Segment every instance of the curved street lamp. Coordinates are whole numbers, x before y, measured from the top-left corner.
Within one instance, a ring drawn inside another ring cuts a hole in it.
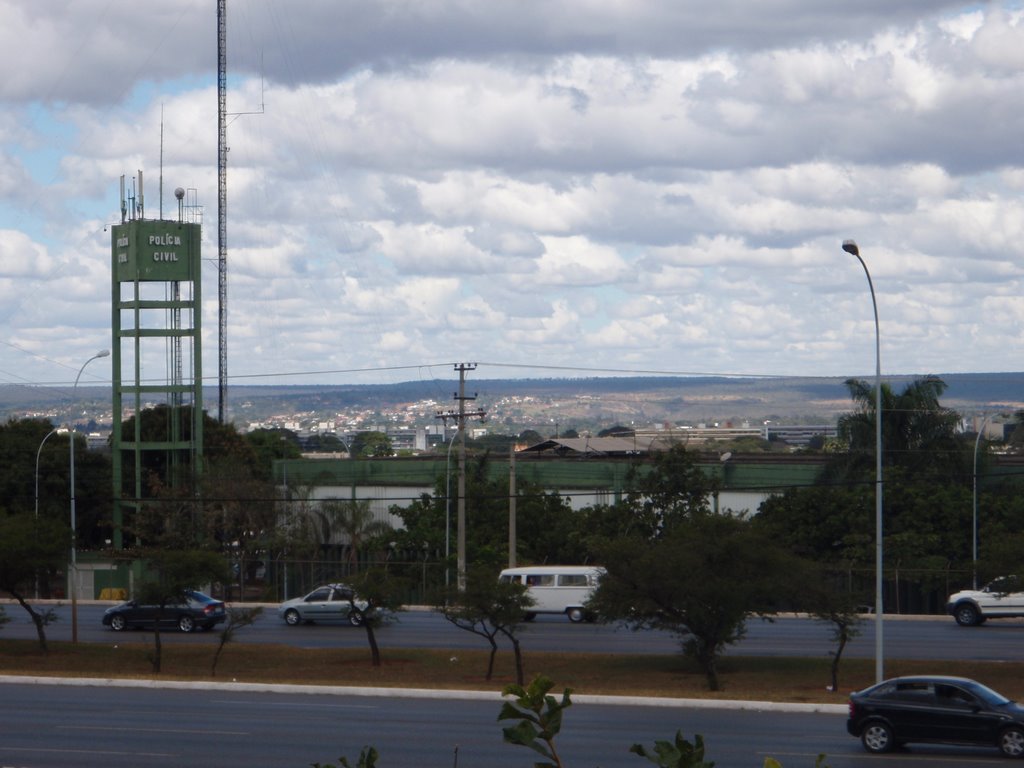
[[[56,434],[61,430],[58,428],[53,428],[42,440],[38,448],[35,463],[34,486],[34,518],[38,522],[39,512],[39,467],[41,451],[45,443],[52,435]],[[39,578],[37,572],[34,588],[34,598],[39,600]]]
[[[78,643],[77,591],[77,549],[76,545],[77,531],[75,485],[75,441],[74,418],[72,413],[69,438],[70,450],[70,514],[71,536],[71,553],[70,584],[72,616],[72,643]],[[110,354],[109,350],[101,350],[84,362],[75,378],[72,395],[72,410],[77,402],[77,387],[81,376],[86,366],[95,359],[106,357]]]
[[[976,591],[978,587],[977,572],[978,548],[978,460],[979,444],[988,423],[994,414],[986,414],[976,436],[973,459],[972,507],[973,511],[972,532],[972,588]]]
[[[875,664],[876,682],[881,682],[884,678],[883,611],[883,488],[882,461],[882,399],[880,361],[880,334],[877,302],[870,273],[855,241],[851,239],[842,241],[842,249],[857,258],[861,265],[867,278],[874,314],[876,358],[875,386],[876,392],[876,410],[875,414],[876,430],[876,511],[875,532],[876,540],[875,609]]]

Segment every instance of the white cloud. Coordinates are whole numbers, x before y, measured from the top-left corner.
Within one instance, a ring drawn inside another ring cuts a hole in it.
[[[883,325],[884,368],[894,372],[1012,369],[1024,325],[1024,213],[1019,202],[1024,183],[1021,8],[1009,0],[979,4],[947,0],[863,0],[857,3],[768,0],[492,2],[481,0],[310,0],[298,6],[278,0],[229,2],[228,304],[230,370],[238,375],[391,368],[486,355],[502,364],[622,369],[853,375],[871,368],[872,319],[863,271],[838,245],[847,237],[857,238],[873,278]],[[217,166],[215,20],[208,4],[1,0],[0,61],[8,75],[0,87],[0,332],[19,346],[0,349],[0,370],[41,382],[66,379],[66,367],[109,344],[109,234],[103,227],[119,220],[118,180],[145,169],[146,216],[158,216],[162,170],[165,216],[174,218],[173,187],[193,189],[203,209],[205,372],[216,371]]]

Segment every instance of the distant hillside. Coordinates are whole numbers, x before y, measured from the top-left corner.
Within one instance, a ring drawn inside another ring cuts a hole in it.
[[[833,422],[837,415],[849,411],[851,404],[843,378],[790,377],[784,378],[670,377],[609,377],[530,379],[467,379],[467,394],[478,396],[472,407],[485,409],[492,420],[514,425],[555,422],[567,427],[577,423],[636,423],[776,420],[793,423]],[[399,409],[414,410],[429,421],[437,410],[456,409],[457,378],[375,385],[229,385],[230,418],[240,423],[286,414],[318,415],[326,418],[355,411],[386,413]],[[1024,410],[1024,373],[939,374],[948,386],[942,404],[960,411]],[[0,384],[0,414],[5,418],[53,409],[59,412],[70,404],[67,390]],[[78,399],[95,404],[109,398],[109,390],[92,386],[79,386]],[[898,389],[917,377],[899,376],[885,379]],[[204,392],[208,408],[216,403],[216,391],[211,388]]]

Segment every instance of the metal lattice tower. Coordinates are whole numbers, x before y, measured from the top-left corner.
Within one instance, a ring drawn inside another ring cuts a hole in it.
[[[218,44],[218,363],[218,420],[223,424],[226,418],[227,380],[227,163],[226,118],[227,97],[226,0],[218,0],[217,9],[218,32],[217,36]]]

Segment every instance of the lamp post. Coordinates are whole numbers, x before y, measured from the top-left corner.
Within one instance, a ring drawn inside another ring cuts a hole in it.
[[[972,588],[977,590],[978,586],[977,575],[978,541],[978,460],[979,444],[991,415],[991,414],[985,416],[977,434],[974,448],[973,465],[973,501],[972,546]]]
[[[45,443],[50,437],[58,432],[59,428],[54,428],[43,438],[37,450],[35,465],[34,486],[34,516],[36,521],[38,521],[39,513],[39,466],[41,451]],[[39,600],[39,579],[37,574],[34,587],[34,598]]]
[[[875,605],[875,664],[876,682],[880,682],[884,679],[883,606],[883,486],[882,463],[882,399],[880,357],[880,335],[877,303],[872,280],[867,266],[860,254],[855,240],[843,240],[842,249],[857,258],[863,268],[867,279],[873,307],[875,330],[876,364],[875,380],[876,398],[875,424],[876,428],[876,470],[875,493],[876,500],[875,531],[876,542]]]
[[[72,410],[72,417],[70,427],[70,504],[71,550],[70,587],[72,607],[72,642],[78,643],[77,591],[77,549],[76,545],[77,531],[75,485],[75,442],[74,415]],[[95,359],[106,357],[110,354],[109,350],[101,350],[83,363],[74,382],[72,397],[72,409],[77,402],[77,388],[79,380],[86,366]]]

